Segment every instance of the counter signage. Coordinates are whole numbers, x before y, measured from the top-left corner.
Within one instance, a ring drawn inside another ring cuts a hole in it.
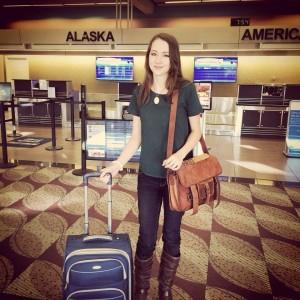
[[[205,110],[211,110],[212,108],[212,100],[211,96],[212,92],[212,83],[210,82],[198,82],[200,83],[195,83],[197,94],[201,105],[204,111]]]
[[[105,32],[107,31],[85,31],[81,33],[76,31],[72,32],[73,31],[69,31],[66,38],[66,42],[114,42],[115,40],[113,35],[111,31]]]
[[[290,41],[288,40],[295,42],[295,41],[299,41],[300,43],[300,29],[298,28],[246,28],[245,31],[241,33],[241,40],[244,41]]]

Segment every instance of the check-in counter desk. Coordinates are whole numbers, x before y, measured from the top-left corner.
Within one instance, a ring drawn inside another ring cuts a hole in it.
[[[300,99],[300,85],[293,84],[283,85],[249,85],[238,85],[238,93],[236,107],[236,136],[257,136],[277,138],[284,138],[286,134],[288,118],[288,107],[290,101]]]
[[[131,95],[121,95],[114,93],[86,93],[86,103],[87,119],[116,119],[114,120],[121,119],[129,119],[125,115],[131,99]],[[78,100],[81,101],[81,99]]]
[[[27,103],[32,104],[27,106],[25,105],[18,108],[18,112],[16,120],[18,124],[35,126],[33,125],[43,126],[41,125],[50,126],[51,124],[51,116],[52,112],[51,107],[51,103],[45,98],[41,99],[35,98],[28,98],[14,97],[20,102],[17,102],[22,104]],[[62,126],[62,103],[55,103],[55,121],[57,126]]]
[[[52,110],[55,109],[55,122],[56,126],[61,126],[63,122],[63,116],[66,115],[66,107],[73,95],[72,81],[50,80],[40,80],[18,79],[14,79],[14,99],[18,103],[23,104],[18,107],[16,116],[16,123],[26,125],[50,126],[52,123]],[[54,107],[52,104],[53,100],[54,102]]]

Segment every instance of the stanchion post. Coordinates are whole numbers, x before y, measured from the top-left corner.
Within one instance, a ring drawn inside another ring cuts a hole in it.
[[[86,169],[86,88],[85,84],[81,84],[81,114],[80,112],[81,119],[81,139],[82,143],[81,152],[81,162],[82,166],[81,169],[74,169],[72,173],[73,175],[82,176],[87,173],[94,172],[96,172],[94,170],[90,169]]]
[[[64,148],[61,146],[57,146],[56,143],[56,132],[55,115],[55,98],[54,98],[50,100],[51,110],[51,120],[52,138],[52,145],[45,148],[47,150],[53,151],[56,150],[61,150]]]
[[[12,96],[11,107],[12,124],[12,132],[11,134],[7,134],[8,137],[21,137],[22,135],[23,134],[17,133],[16,129],[16,125],[15,110],[14,96]]]
[[[1,127],[2,145],[2,154],[3,160],[1,164],[0,163],[0,168],[9,168],[17,166],[17,163],[9,163],[8,160],[7,146],[6,133],[6,125],[5,114],[4,101],[0,101],[0,109]]]
[[[102,119],[105,120],[106,118],[106,105],[105,101],[101,101],[101,107]]]
[[[79,141],[80,139],[81,138],[76,138],[75,136],[74,125],[75,121],[74,123],[74,97],[72,96],[70,100],[70,105],[71,121],[71,138],[67,138],[64,140],[69,141]]]

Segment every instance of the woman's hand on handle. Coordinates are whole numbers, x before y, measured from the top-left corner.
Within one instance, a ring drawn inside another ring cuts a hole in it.
[[[106,167],[100,170],[100,175],[99,180],[105,183],[108,183],[109,179],[109,176],[106,175],[109,173],[111,173],[112,177],[113,177],[118,174],[119,171],[123,170],[123,168],[121,164],[116,161],[113,162],[113,163]]]

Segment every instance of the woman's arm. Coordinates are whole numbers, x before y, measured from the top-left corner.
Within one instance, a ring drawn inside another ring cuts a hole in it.
[[[170,157],[165,160],[164,159],[163,165],[165,168],[169,168],[173,170],[178,170],[181,166],[183,161],[186,156],[194,147],[199,140],[201,136],[200,119],[200,115],[195,115],[197,116],[189,117],[189,122],[191,130],[191,131],[186,142],[183,147],[178,150],[177,152],[173,153]]]
[[[115,162],[107,167],[101,170],[101,174],[100,177],[101,181],[105,182],[108,180],[104,179],[104,178],[107,173],[111,173],[113,177],[117,174],[136,152],[141,144],[141,124],[140,117],[136,116],[133,116],[133,125],[132,134],[121,154]]]

